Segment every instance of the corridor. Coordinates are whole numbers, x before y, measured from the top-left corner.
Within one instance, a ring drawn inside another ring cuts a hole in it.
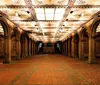
[[[17,60],[14,61],[10,64],[4,64],[0,63],[0,85],[100,85],[100,66],[100,59],[98,59],[98,64],[89,64],[88,65],[87,60],[79,60],[78,58],[74,58],[67,56],[54,54],[43,54],[41,55],[37,55],[31,56],[27,58],[22,59],[17,61]]]

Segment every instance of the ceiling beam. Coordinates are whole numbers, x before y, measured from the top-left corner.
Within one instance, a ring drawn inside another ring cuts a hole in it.
[[[38,20],[39,23],[40,22],[59,22],[61,20]],[[19,21],[24,22],[38,22],[34,20],[32,20],[28,19],[30,20],[25,19],[27,20],[20,20]],[[88,21],[86,20],[66,20],[66,22],[73,22],[84,21]],[[17,21],[19,20],[12,20],[13,21]]]
[[[34,8],[58,8],[56,7],[61,8],[66,8],[68,6],[66,5],[33,5]],[[0,5],[0,8],[28,8],[27,5]],[[100,5],[75,5],[71,8],[99,8],[100,6]]]

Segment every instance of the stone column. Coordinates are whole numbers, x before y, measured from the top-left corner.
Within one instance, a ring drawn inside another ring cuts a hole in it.
[[[78,58],[78,52],[79,54],[78,49],[79,49],[78,46],[78,41],[75,35],[73,35],[72,40],[71,44],[72,42],[72,51],[71,49],[72,53],[72,56],[76,58]]]
[[[63,47],[62,53],[64,54],[64,41],[63,44],[62,48]]]
[[[19,60],[21,56],[21,47],[20,38],[17,38],[16,41],[16,59]]]
[[[34,41],[34,54],[36,54],[36,43]]]
[[[96,50],[95,45],[96,47],[95,43],[95,39],[94,36],[89,36],[89,50],[88,63],[92,64],[93,63],[97,63],[96,58]]]
[[[31,56],[32,54],[32,39],[31,41]]]
[[[64,56],[65,54],[65,40],[64,42],[64,46],[63,44],[64,50]]]
[[[64,42],[64,56],[65,54],[65,40]]]
[[[33,40],[30,42],[32,42],[31,44],[32,52],[32,56],[34,53],[33,52],[34,48],[33,47]]]
[[[36,52],[35,46],[35,42],[33,40],[33,53],[36,54],[35,52]]]
[[[25,48],[24,46],[25,50],[25,57],[28,57],[28,42],[26,38],[25,40]]]
[[[36,41],[35,44],[35,54],[37,54],[38,47]]]
[[[4,48],[5,50],[4,55],[5,53],[4,57],[4,61],[2,62],[6,64],[11,62],[11,37],[9,36],[5,36],[4,42],[5,44]]]
[[[30,53],[32,57],[32,40],[30,40]]]
[[[72,57],[76,57],[75,48],[75,37],[73,35],[72,39],[72,43],[71,41],[72,47]]]
[[[21,42],[21,57],[24,58],[25,56],[25,40],[24,38]]]
[[[79,59],[83,60],[84,58],[84,40],[83,39],[79,39]]]
[[[68,39],[68,56],[72,56],[71,55],[70,49],[71,51],[70,44],[70,39]]]
[[[33,43],[33,47],[34,51],[33,49],[34,53],[35,54],[36,54],[35,43],[34,41]]]
[[[67,51],[66,44],[67,44],[65,40],[65,55],[67,55]]]
[[[66,55],[68,55],[68,40],[66,40]]]
[[[29,45],[28,43],[29,47],[28,49],[29,51],[29,56],[31,56],[31,40],[29,38]]]
[[[35,55],[35,42],[33,42],[33,52]]]

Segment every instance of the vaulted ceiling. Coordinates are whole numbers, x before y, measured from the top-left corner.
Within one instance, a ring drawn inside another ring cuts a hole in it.
[[[98,13],[96,12],[100,11],[100,0],[1,0],[0,3],[0,11],[8,15],[9,19],[20,26],[22,29],[28,33],[29,37],[37,41],[50,42],[62,41],[63,40],[72,33],[77,31],[81,25],[89,20],[93,14]],[[0,31],[2,31],[1,29]],[[100,29],[100,26],[99,27]]]

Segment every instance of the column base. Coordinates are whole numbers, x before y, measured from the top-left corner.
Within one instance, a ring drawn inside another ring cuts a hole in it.
[[[76,54],[74,57],[75,58],[79,58]]]
[[[94,60],[88,60],[88,63],[91,64],[97,64],[97,63],[96,59],[92,59]]]
[[[29,56],[32,56],[30,53]]]
[[[21,59],[18,55],[16,58],[16,60],[20,60]]]
[[[84,56],[82,56],[78,58],[81,60],[84,60]]]
[[[3,64],[10,64],[12,62],[10,61],[5,61],[7,60],[3,61]]]

